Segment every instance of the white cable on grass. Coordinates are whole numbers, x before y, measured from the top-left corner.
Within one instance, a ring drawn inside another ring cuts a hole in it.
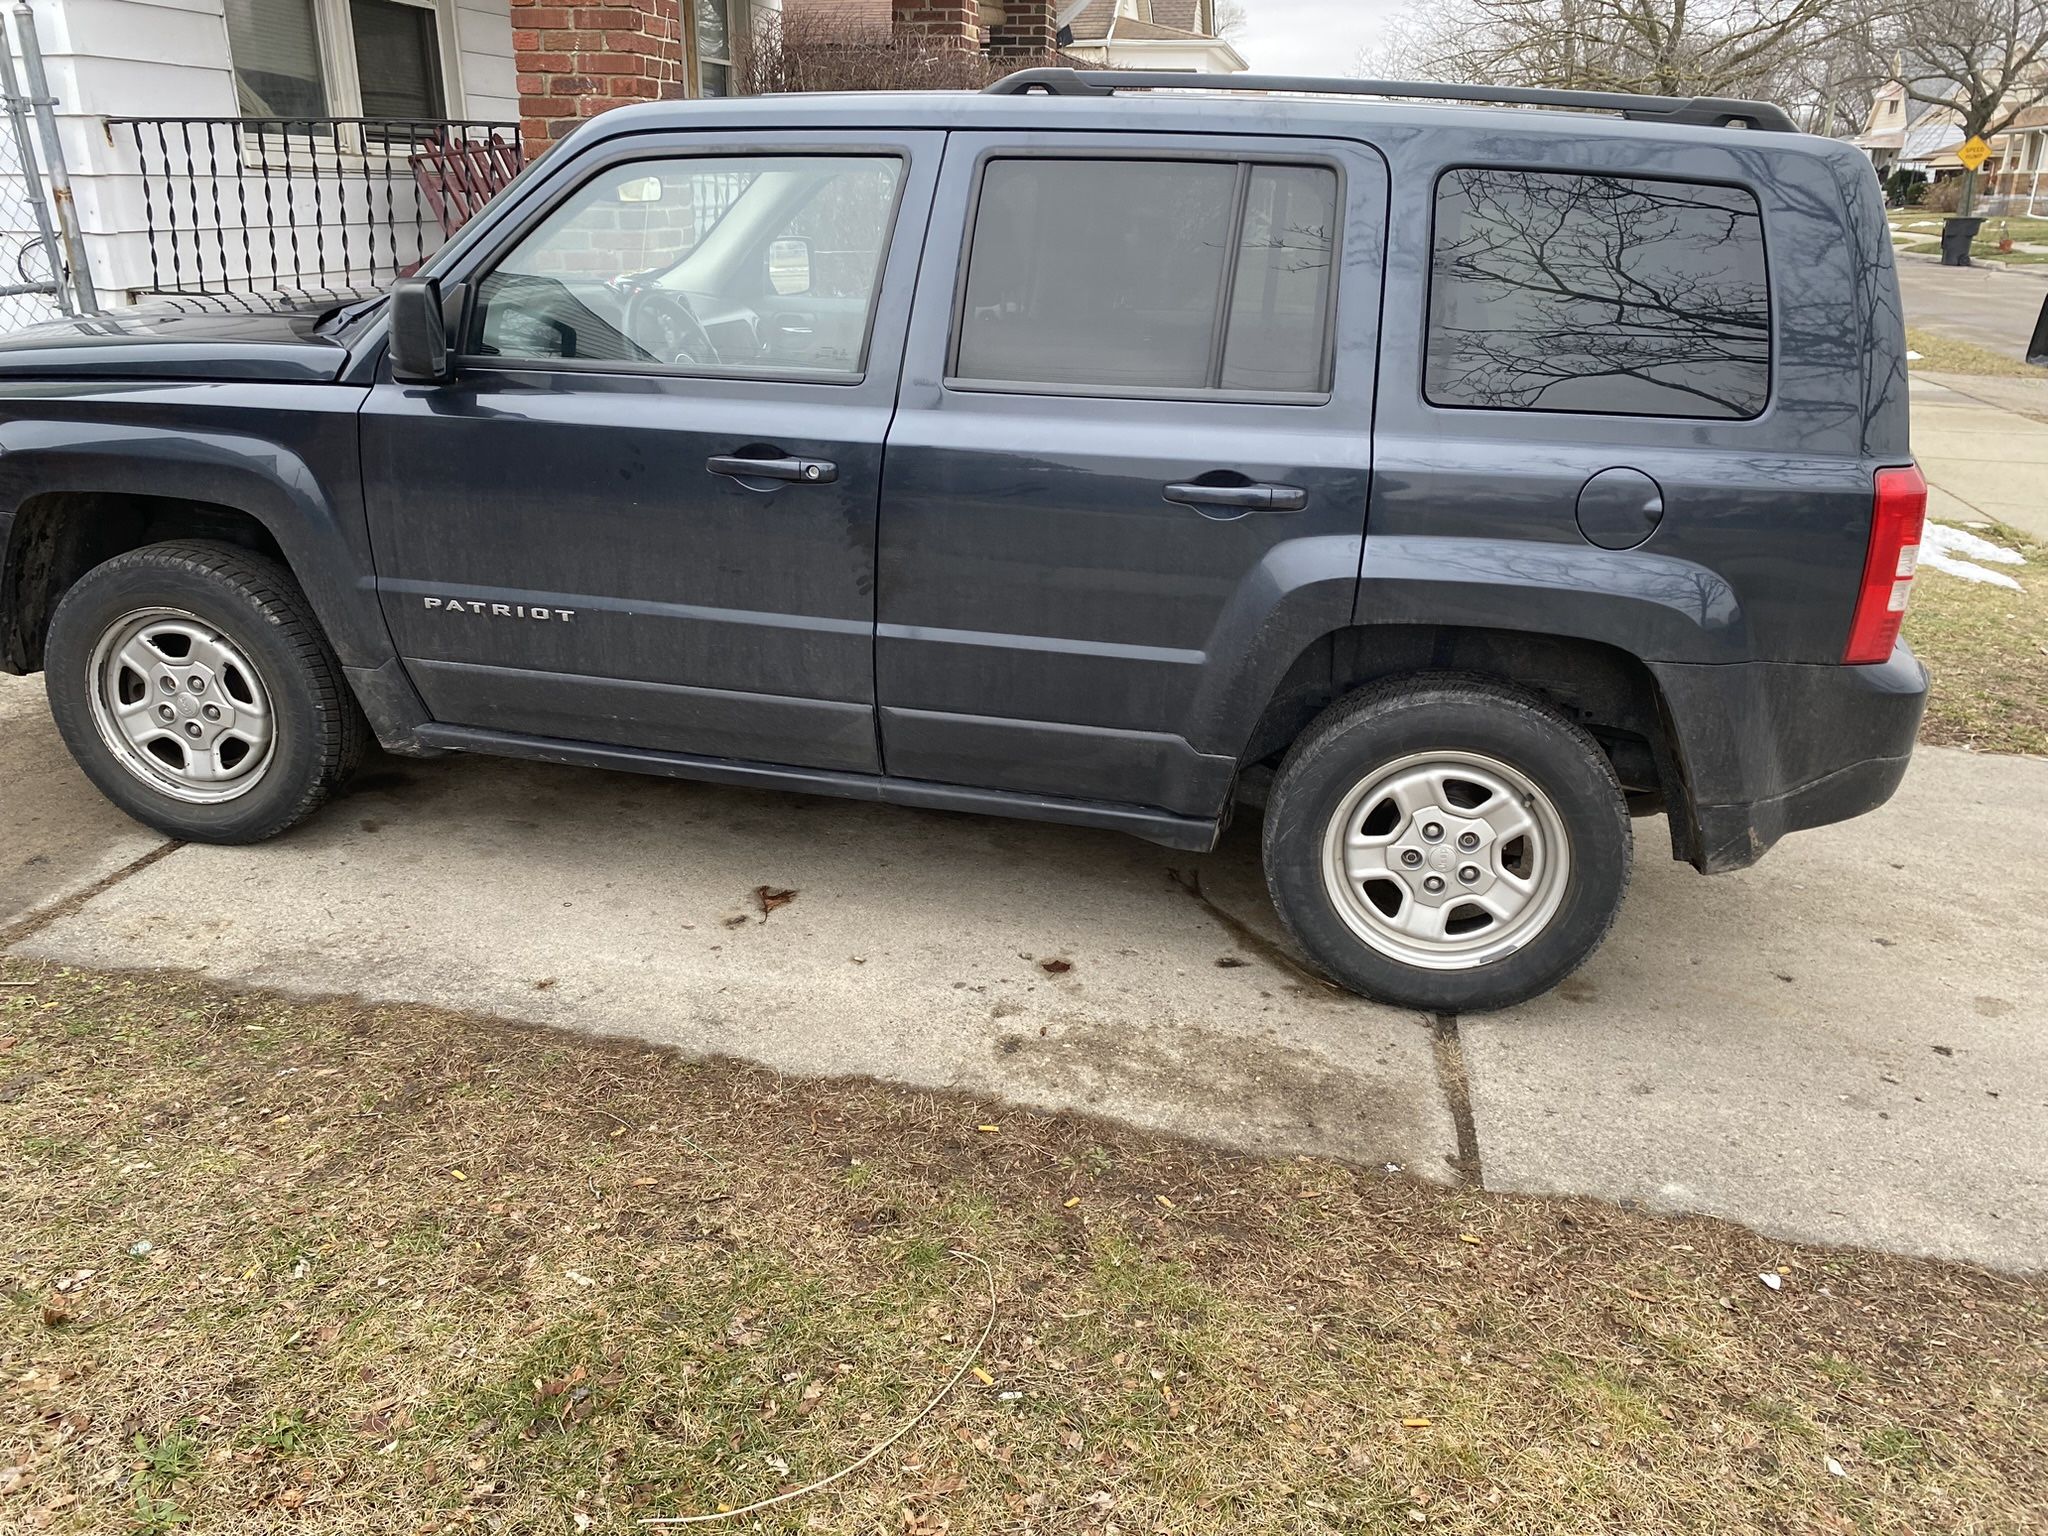
[[[997,1316],[998,1299],[992,1269],[982,1257],[962,1250],[948,1250],[953,1257],[974,1262],[983,1269],[989,1292],[989,1316],[980,1335],[951,1378],[918,1412],[854,1462],[828,1476],[807,1485],[732,1509],[680,1517],[642,1517],[640,1524],[660,1526],[698,1524],[727,1520],[754,1514],[811,1495],[867,1467],[927,1418],[952,1392],[969,1373],[991,1335]]]

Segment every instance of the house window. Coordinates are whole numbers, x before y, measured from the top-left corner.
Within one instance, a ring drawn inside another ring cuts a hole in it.
[[[432,7],[399,0],[348,0],[363,115],[375,117],[438,118],[445,115],[437,15]]]
[[[437,0],[226,0],[226,21],[239,107],[245,117],[317,118],[329,115],[438,120],[449,108],[443,61],[443,21]]]
[[[699,95],[703,97],[723,97],[731,94],[732,43],[730,19],[730,0],[696,0]]]

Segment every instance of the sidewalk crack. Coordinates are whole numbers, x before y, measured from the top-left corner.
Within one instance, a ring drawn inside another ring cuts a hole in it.
[[[9,950],[77,911],[101,894],[186,845],[181,841],[169,840],[87,887],[31,913],[0,931],[0,953]]]
[[[1483,1188],[1483,1174],[1471,1097],[1469,1076],[1456,1014],[1445,1012],[1433,1016],[1433,1052],[1438,1082],[1453,1122],[1457,1152],[1446,1159],[1463,1186]]]

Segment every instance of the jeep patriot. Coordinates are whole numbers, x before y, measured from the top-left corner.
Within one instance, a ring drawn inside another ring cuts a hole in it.
[[[477,752],[1111,828],[1191,851],[1211,848],[1236,803],[1263,804],[1263,860],[1278,913],[1315,964],[1358,993],[1430,1011],[1502,1007],[1551,987],[1593,952],[1615,918],[1632,868],[1632,815],[1665,813],[1674,856],[1708,873],[1748,866],[1784,834],[1871,811],[1902,777],[1925,700],[1926,673],[1898,638],[1926,497],[1909,452],[1902,316],[1878,185],[1865,158],[1758,103],[1364,82],[1038,70],[971,93],[769,97],[627,106],[581,125],[388,295],[257,313],[140,311],[22,332],[0,343],[0,668],[44,672],[56,724],[86,774],[127,813],[175,838],[247,843],[285,831],[341,788],[373,739],[394,754]]]

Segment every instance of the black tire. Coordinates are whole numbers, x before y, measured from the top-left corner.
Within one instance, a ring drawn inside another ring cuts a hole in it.
[[[1493,680],[1450,674],[1428,674],[1371,685],[1334,703],[1315,720],[1289,750],[1276,779],[1264,822],[1263,858],[1272,898],[1287,929],[1316,964],[1342,986],[1372,999],[1438,1013],[1499,1010],[1549,990],[1584,962],[1604,939],[1619,910],[1632,868],[1632,834],[1626,803],[1609,760],[1590,736],[1541,697]],[[1562,824],[1570,856],[1555,912],[1511,952],[1459,969],[1431,969],[1383,952],[1358,934],[1326,881],[1325,836],[1352,792],[1378,772],[1413,755],[1443,751],[1478,754],[1517,771],[1546,796]]]
[[[278,562],[231,545],[200,541],[178,541],[147,546],[115,557],[87,573],[64,594],[52,618],[45,653],[46,688],[55,722],[74,758],[103,794],[133,818],[175,839],[243,845],[276,836],[309,815],[329,798],[359,765],[368,743],[368,727],[334,653],[301,590]],[[232,640],[261,675],[273,713],[269,763],[245,793],[219,803],[195,804],[156,788],[125,766],[97,728],[91,699],[93,654],[103,635],[126,615],[154,606],[188,611]]]

